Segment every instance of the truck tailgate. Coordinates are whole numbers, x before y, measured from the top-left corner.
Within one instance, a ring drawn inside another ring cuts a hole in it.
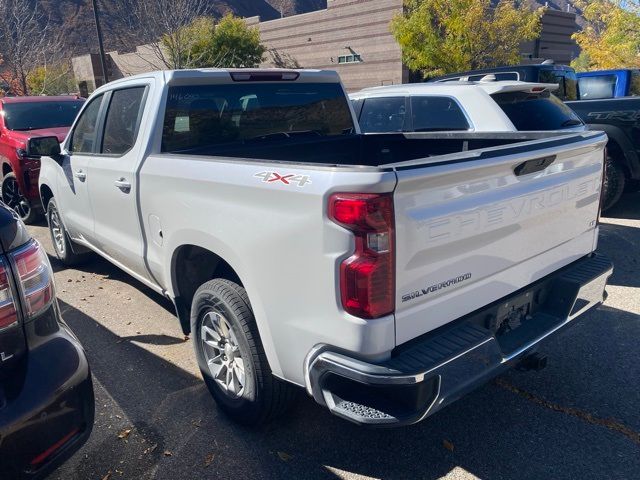
[[[592,252],[597,242],[599,203],[606,136],[598,131],[549,140],[541,140],[514,145],[464,153],[465,157],[452,155],[394,165],[398,181],[394,195],[396,223],[396,343],[401,344],[495,301]]]

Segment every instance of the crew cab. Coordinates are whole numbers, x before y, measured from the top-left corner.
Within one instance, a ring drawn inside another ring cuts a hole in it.
[[[486,132],[503,132],[557,130],[582,131],[586,128],[581,119],[552,93],[558,89],[558,84],[545,84],[515,81],[497,81],[494,75],[487,75],[479,81],[463,81],[457,82],[408,84],[368,88],[350,95],[362,133],[463,131]]]
[[[313,70],[206,70],[158,71],[118,80],[97,89],[85,104],[62,147],[54,137],[31,138],[27,153],[41,157],[40,190],[57,256],[65,263],[81,262],[86,251],[95,251],[149,287],[172,300],[185,333],[191,335],[202,376],[221,409],[241,423],[261,423],[284,412],[301,386],[332,413],[359,424],[392,426],[418,422],[509,367],[531,359],[538,344],[602,302],[612,263],[596,251],[600,196],[606,135],[599,132],[508,132],[480,134],[473,132],[361,134],[350,102],[336,72]]]
[[[85,353],[78,340],[63,320],[55,295],[53,272],[46,253],[41,245],[29,235],[25,226],[15,212],[0,203],[0,476],[3,480],[42,479],[57,466],[77,451],[87,440],[92,430],[94,418],[94,396],[90,370]]]
[[[56,136],[60,141],[64,139],[84,100],[76,96],[25,96],[23,97],[8,97],[0,98],[0,161],[2,168],[1,198],[4,203],[15,210],[26,224],[34,223],[42,214],[38,191],[39,159],[26,157],[26,141],[33,136]]]
[[[618,98],[630,96],[640,96],[640,69],[618,69],[614,70],[604,70],[585,72],[581,72],[577,74],[579,88],[580,100],[589,100]]]

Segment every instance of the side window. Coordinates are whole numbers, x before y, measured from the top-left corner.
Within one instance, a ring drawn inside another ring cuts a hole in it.
[[[411,104],[413,124],[413,131],[418,132],[464,130],[469,130],[470,126],[461,108],[456,101],[451,98],[446,97],[426,96],[417,96],[411,98]]]
[[[370,98],[365,100],[362,109],[360,116],[360,125],[362,133],[373,133],[396,132],[405,131],[406,114],[405,97],[390,97],[388,98]]]
[[[142,86],[113,91],[107,113],[101,152],[106,154],[121,155],[129,151],[133,146],[137,137],[138,125],[138,120],[146,87]]]
[[[633,71],[631,77],[631,81],[629,93],[630,96],[640,96],[640,70],[635,70],[637,71]]]
[[[579,79],[580,98],[585,100],[594,99],[609,99],[614,97],[617,78],[615,75],[598,75],[600,76],[584,77]]]
[[[97,130],[98,117],[103,98],[103,95],[99,95],[91,100],[80,116],[71,135],[69,151],[73,153],[95,153]]]

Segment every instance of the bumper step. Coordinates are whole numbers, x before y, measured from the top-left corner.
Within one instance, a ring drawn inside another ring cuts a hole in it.
[[[612,263],[605,257],[593,254],[543,279],[526,289],[504,298],[429,335],[418,338],[397,348],[389,360],[376,364],[367,363],[339,352],[326,345],[319,346],[310,353],[305,364],[307,389],[317,402],[328,407],[332,413],[358,424],[382,426],[393,426],[416,423],[531,355],[539,343],[573,321],[588,310],[603,302],[606,284],[613,271]],[[510,305],[530,305],[529,315],[514,328],[502,330],[497,327],[505,323],[500,317]]]

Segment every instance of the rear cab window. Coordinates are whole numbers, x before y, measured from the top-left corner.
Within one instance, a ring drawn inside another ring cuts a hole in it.
[[[579,117],[568,107],[556,97],[548,92],[537,93],[517,92],[508,92],[491,95],[514,125],[518,131],[543,131],[564,129],[584,125]]]
[[[604,75],[581,77],[579,80],[580,98],[584,100],[601,99],[607,99],[614,98],[617,81],[617,76],[612,74],[610,75]]]
[[[287,145],[302,140],[347,136],[355,133],[352,116],[347,97],[339,83],[308,83],[278,82],[244,83],[176,86],[169,86],[162,138],[162,151],[169,153],[186,153],[198,155],[211,155],[215,147],[274,143]]]
[[[578,100],[578,80],[575,72],[569,70],[555,69],[542,69],[539,73],[539,77],[538,81],[542,83],[552,83],[559,84],[559,88],[556,93],[561,99],[568,100]]]

